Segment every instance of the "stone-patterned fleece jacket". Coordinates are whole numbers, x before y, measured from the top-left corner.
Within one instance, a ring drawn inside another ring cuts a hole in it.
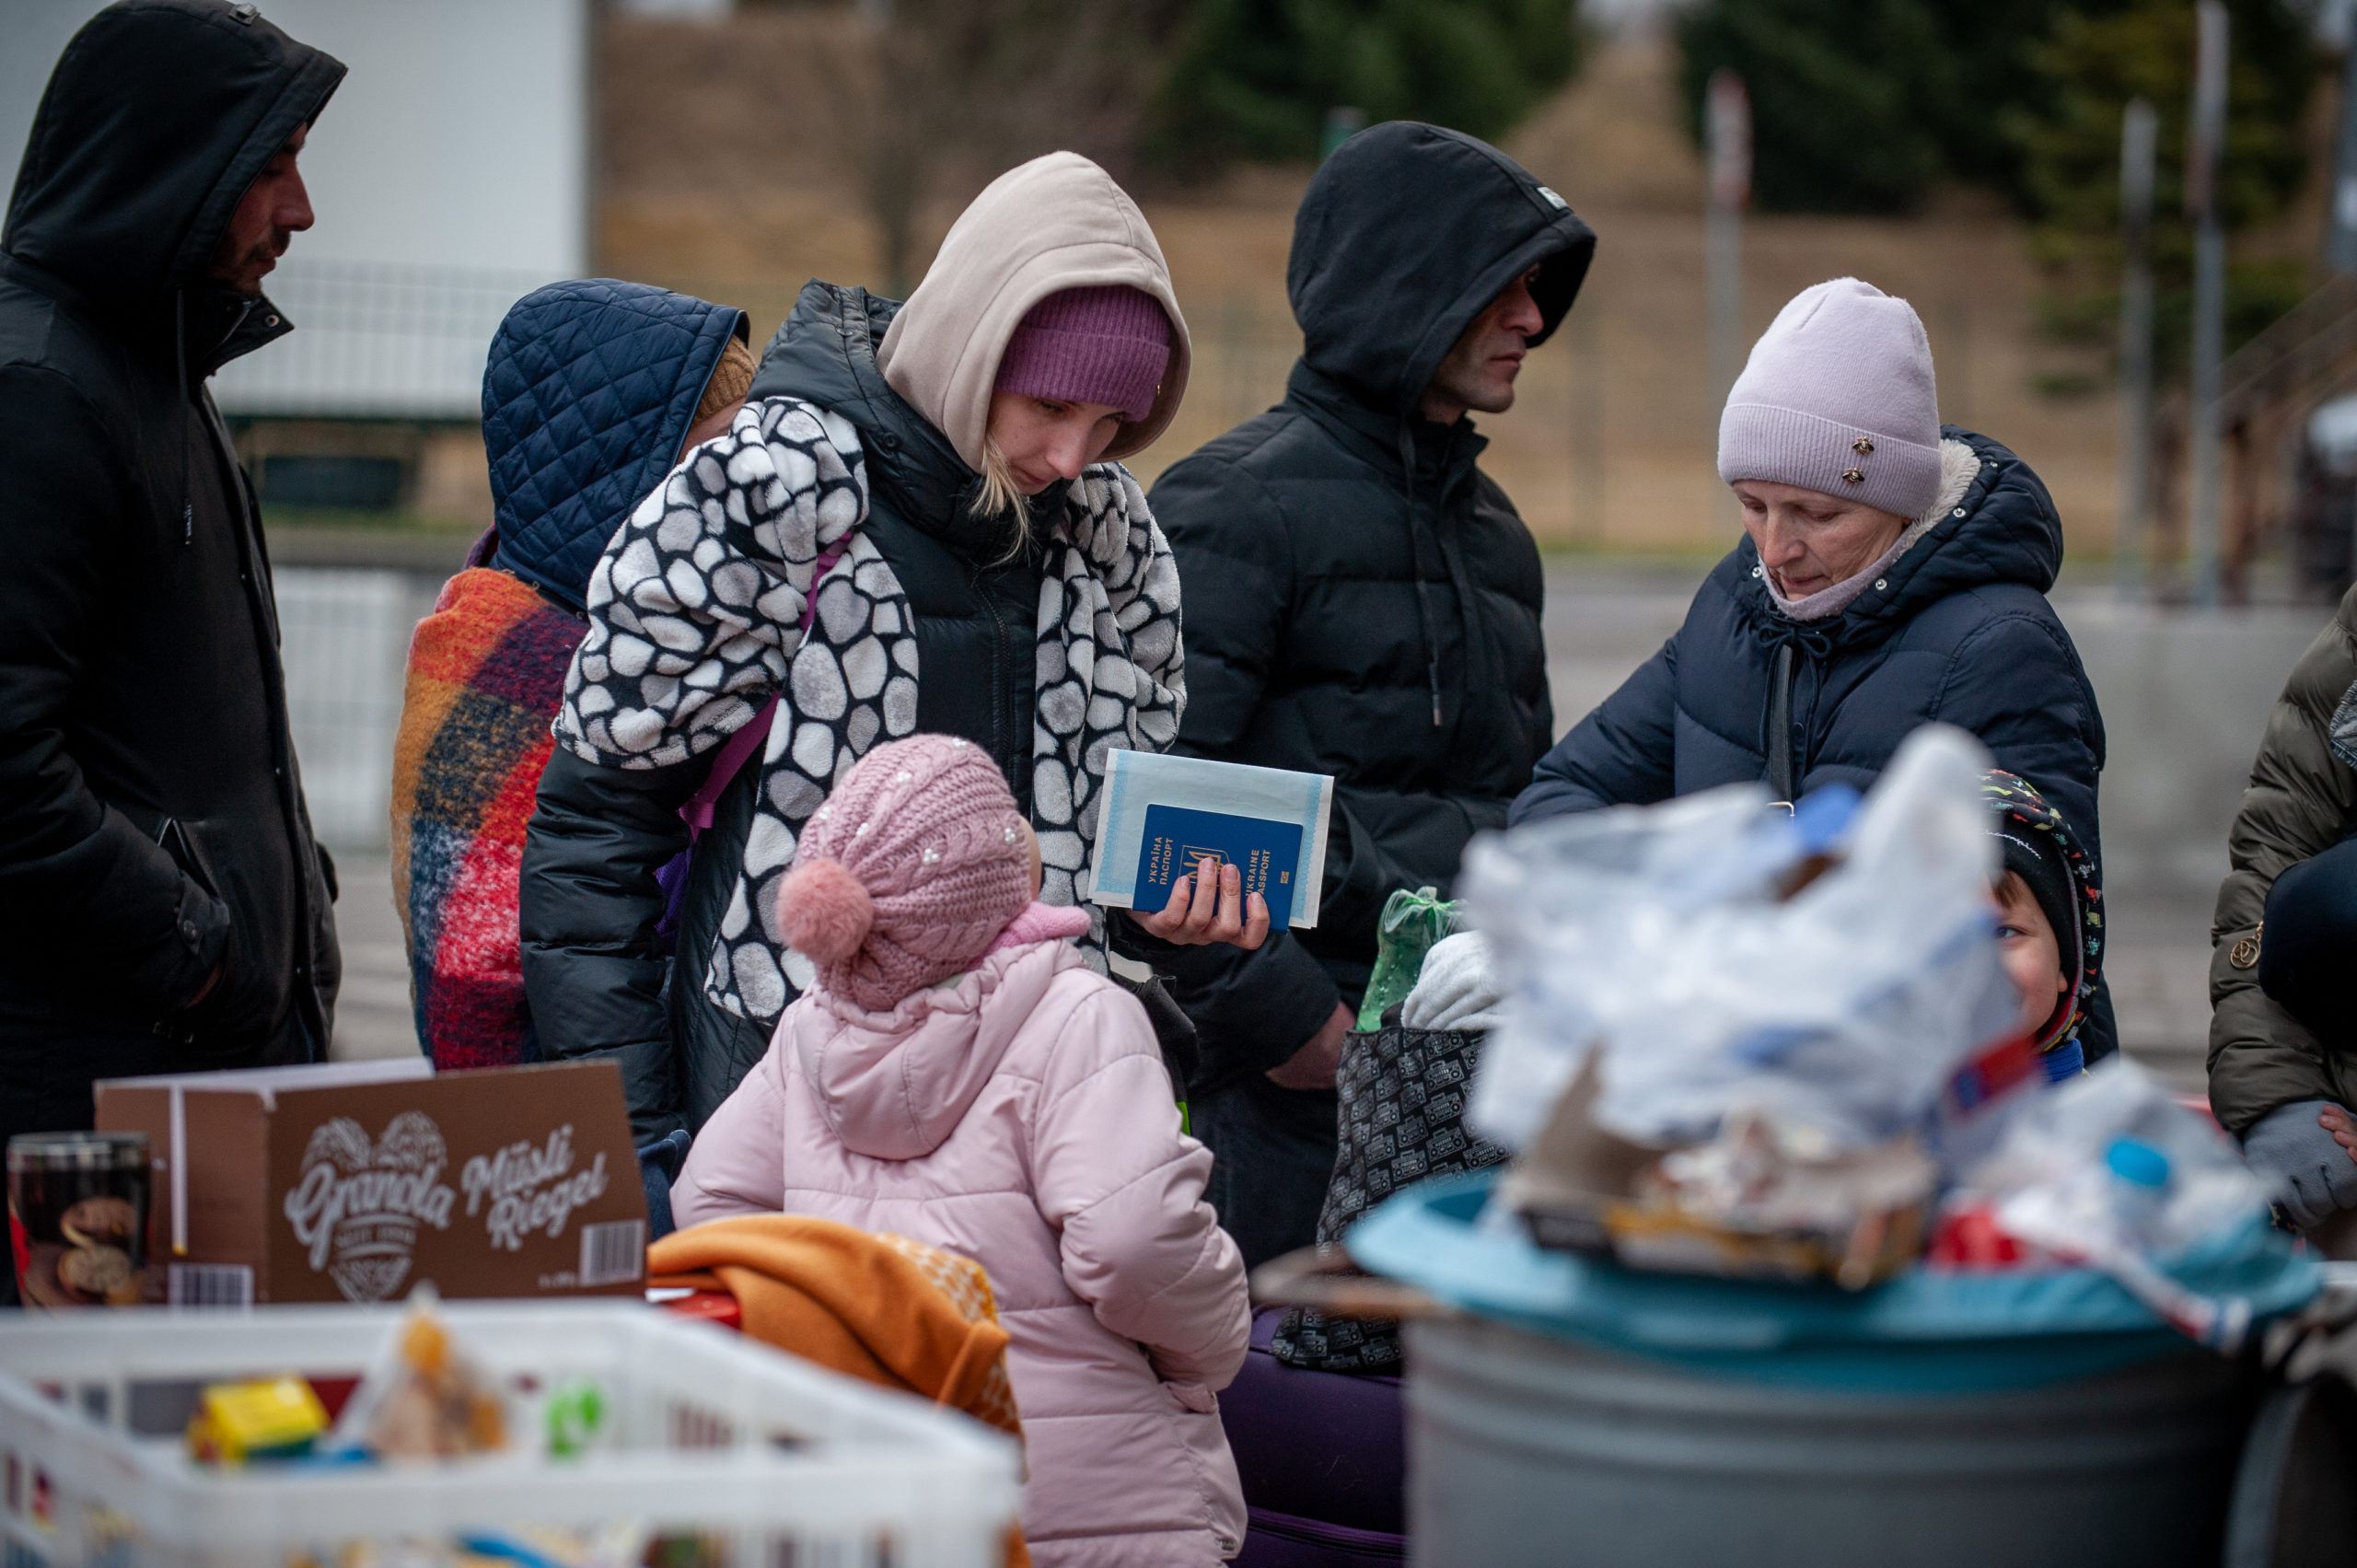
[[[610,541],[589,581],[588,633],[575,659],[528,838],[519,895],[525,977],[542,1047],[551,1057],[612,1056],[621,1063],[635,1130],[643,1142],[702,1121],[760,1058],[780,1015],[812,978],[776,923],[776,896],[806,819],[845,771],[874,744],[921,731],[965,738],[992,755],[1039,837],[1047,903],[1083,906],[1107,754],[1169,748],[1186,700],[1178,568],[1135,481],[1117,459],[1144,447],[1166,425],[1184,386],[1184,331],[1157,245],[1133,202],[1087,159],[1060,152],[1003,174],[954,225],[924,282],[903,306],[814,282],[771,346],[731,430],[691,451]],[[1023,311],[1053,292],[1112,283],[1140,287],[1169,312],[1174,356],[1147,420],[1122,426],[1098,461],[1012,512],[976,514],[993,373]],[[656,932],[665,906],[656,872],[683,846],[676,812],[772,698],[759,761],[720,793],[679,904],[677,974]],[[1105,912],[1091,906],[1095,930],[1082,946],[1101,968]]]
[[[1028,1452],[1022,1527],[1039,1568],[1216,1563],[1237,1551],[1246,1511],[1214,1397],[1237,1373],[1248,1347],[1249,1317],[1241,1256],[1202,1197],[1212,1156],[1181,1131],[1155,1034],[1139,1003],[1089,969],[1069,941],[1004,948],[954,981],[915,993],[888,1012],[865,1012],[821,989],[806,993],[783,1015],[770,1051],[699,1133],[672,1199],[682,1226],[733,1214],[785,1211],[911,1237],[971,1258],[987,1271],[996,1295]]]

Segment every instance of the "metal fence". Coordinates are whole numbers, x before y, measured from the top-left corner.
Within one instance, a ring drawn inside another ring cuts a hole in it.
[[[283,342],[231,363],[215,379],[216,400],[226,414],[248,417],[430,419],[478,419],[486,350],[503,317],[517,299],[552,279],[537,273],[290,259],[267,282],[269,297],[298,329]]]
[[[315,830],[323,842],[339,848],[377,849],[387,842],[393,744],[401,707],[403,670],[411,632],[430,608],[438,581],[397,571],[285,567],[274,574],[291,725]]]

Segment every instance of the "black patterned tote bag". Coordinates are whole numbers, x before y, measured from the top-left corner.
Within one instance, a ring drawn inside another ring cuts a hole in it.
[[[1315,1234],[1321,1248],[1336,1243],[1363,1214],[1417,1181],[1503,1164],[1508,1154],[1466,1129],[1464,1112],[1484,1034],[1407,1028],[1393,1010],[1381,1028],[1348,1035],[1338,1072],[1338,1156]],[[1308,1308],[1288,1311],[1271,1343],[1276,1357],[1287,1365],[1335,1372],[1396,1374],[1400,1370],[1399,1326],[1394,1319],[1331,1318]]]

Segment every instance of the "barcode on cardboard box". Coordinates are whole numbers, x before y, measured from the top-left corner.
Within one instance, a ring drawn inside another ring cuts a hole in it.
[[[582,1288],[590,1288],[638,1279],[643,1275],[645,1247],[644,1219],[630,1220],[584,1225],[580,1230],[581,1250],[578,1276]]]
[[[173,1263],[168,1267],[168,1302],[173,1307],[250,1307],[254,1303],[255,1271],[249,1265],[207,1265]]]

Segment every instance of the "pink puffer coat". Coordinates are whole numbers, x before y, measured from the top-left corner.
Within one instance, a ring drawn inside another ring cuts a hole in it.
[[[868,1013],[816,990],[783,1016],[769,1052],[698,1134],[672,1201],[680,1225],[749,1211],[806,1213],[954,1249],[986,1268],[1011,1342],[1009,1367],[1024,1430],[1028,1474],[1021,1523],[1039,1568],[1216,1563],[1237,1551],[1246,1512],[1213,1394],[1234,1377],[1247,1351],[1249,1318],[1240,1254],[1202,1198],[1211,1156],[1183,1132],[1152,1029],[1139,1003],[1086,968],[1070,942],[1050,941],[998,951],[952,983],[915,993],[888,1013]]]

